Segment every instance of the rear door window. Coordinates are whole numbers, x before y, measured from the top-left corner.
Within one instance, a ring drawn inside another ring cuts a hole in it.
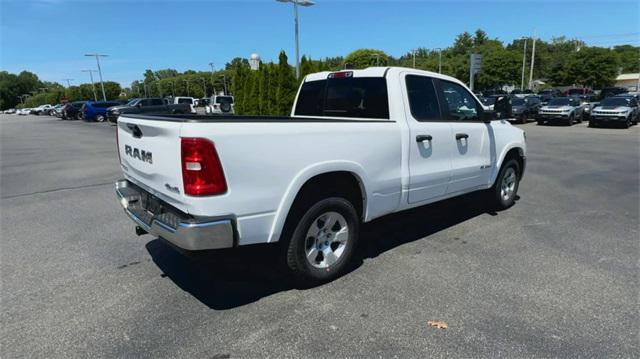
[[[432,79],[424,76],[408,75],[406,78],[406,84],[410,108],[412,116],[419,121],[434,121],[441,120],[441,114],[436,92]]]
[[[162,106],[164,103],[165,102],[161,99],[152,99],[151,101],[151,105],[154,106]]]

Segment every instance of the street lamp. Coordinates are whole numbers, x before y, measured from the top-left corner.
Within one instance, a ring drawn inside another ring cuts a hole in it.
[[[94,53],[92,54],[85,54],[84,56],[94,57],[96,58],[100,81],[103,97],[103,101],[106,101],[106,95],[104,87],[99,58],[102,57],[106,57],[109,55]]]
[[[92,88],[94,96],[94,99],[97,103],[97,95],[95,86],[92,73],[97,72],[96,70],[92,70],[88,69],[89,70],[81,70],[81,72],[87,72],[89,73],[92,86]]]
[[[442,48],[436,48],[433,50],[438,50],[438,58],[439,56],[438,65],[438,73],[442,73]]]
[[[275,1],[286,3],[292,3],[294,8],[295,26],[295,45],[296,67],[296,78],[300,79],[300,70],[299,47],[299,25],[298,6],[308,7],[316,4],[310,0],[277,0]]]

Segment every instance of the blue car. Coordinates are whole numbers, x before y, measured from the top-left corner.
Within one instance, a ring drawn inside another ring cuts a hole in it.
[[[109,107],[122,105],[121,103],[114,101],[87,101],[82,107],[80,111],[82,115],[82,118],[86,121],[93,121],[102,122],[106,121],[107,117],[107,110]]]

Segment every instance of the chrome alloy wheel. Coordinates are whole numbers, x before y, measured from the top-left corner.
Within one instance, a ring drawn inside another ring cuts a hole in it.
[[[305,247],[305,253],[307,261],[315,268],[328,268],[337,262],[344,253],[349,236],[349,229],[345,217],[339,213],[331,211],[321,214],[312,222],[306,234]]]
[[[512,166],[506,169],[506,170],[502,180],[501,185],[500,195],[503,201],[509,201],[513,196],[515,191],[516,183],[517,178],[515,170]]]

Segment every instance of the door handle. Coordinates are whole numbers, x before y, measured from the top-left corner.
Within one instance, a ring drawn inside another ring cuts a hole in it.
[[[469,135],[464,133],[458,133],[455,135],[456,139],[456,140],[467,139],[468,139]]]
[[[432,136],[430,135],[417,135],[416,138],[416,142],[421,143],[419,142],[430,141],[432,140]]]

